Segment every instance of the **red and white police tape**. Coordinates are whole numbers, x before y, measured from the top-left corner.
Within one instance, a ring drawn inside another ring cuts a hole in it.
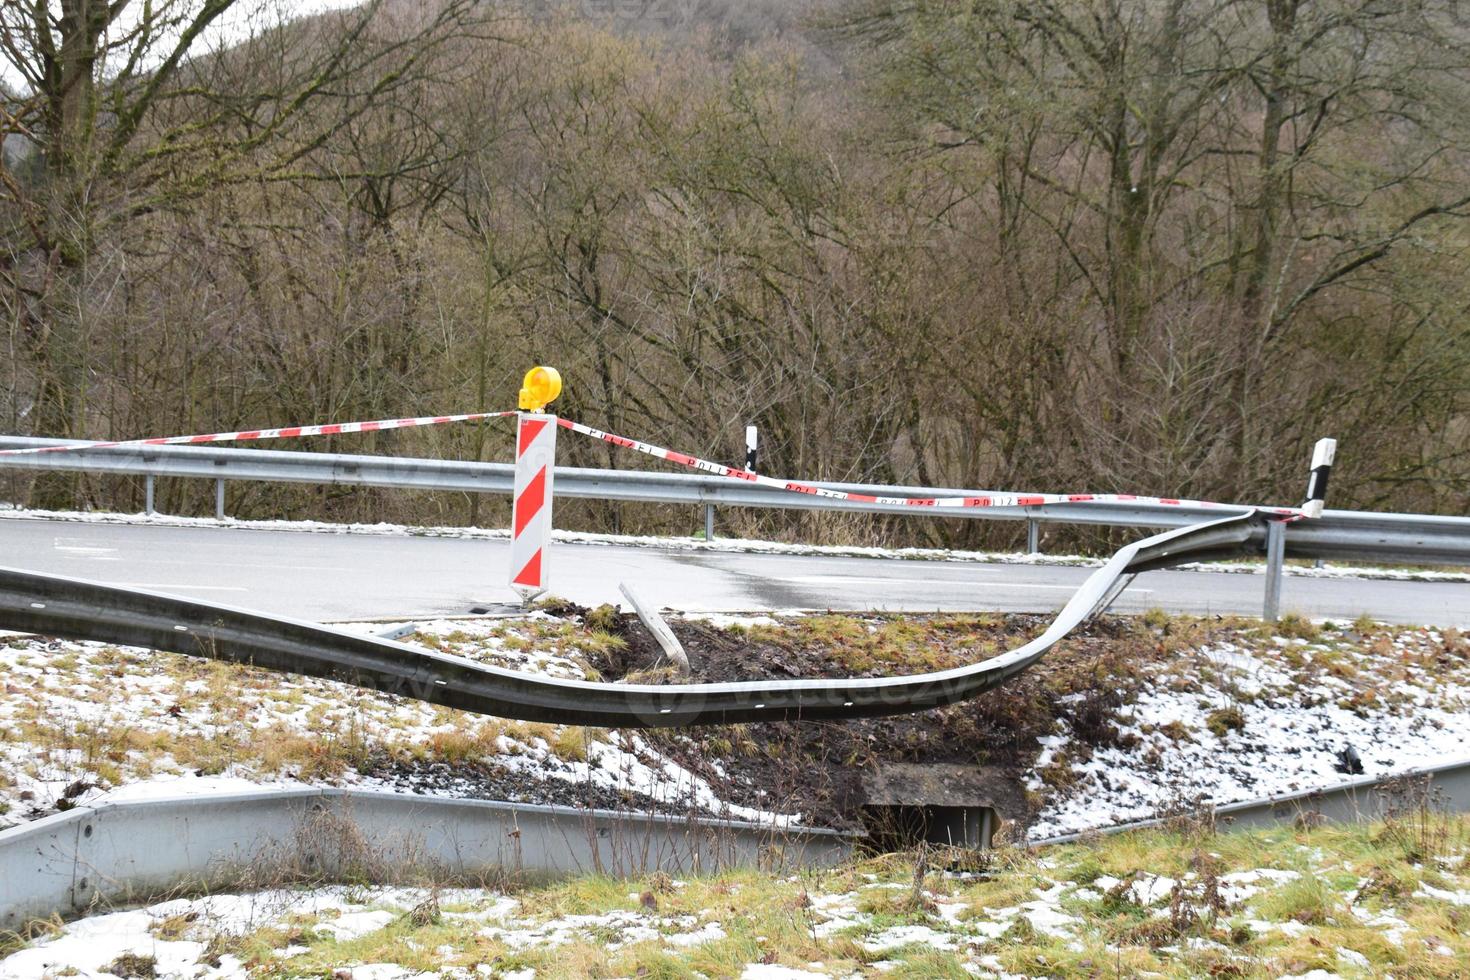
[[[731,467],[596,429],[560,417],[556,422],[560,426],[605,442],[715,475],[792,492],[861,503],[903,506],[962,509],[967,508],[1026,507],[1065,503],[1087,503],[1110,504],[1125,503],[1233,510],[1253,509],[1245,506],[1197,500],[1141,496],[1129,494],[1040,494],[994,493],[986,495],[943,497],[888,497],[834,490],[796,481],[778,479]],[[1301,517],[1300,508],[1255,508],[1262,514],[1286,518]]]
[[[953,509],[1042,506],[1061,503],[1142,504],[1195,508],[1240,510],[1244,506],[1210,501],[1122,494],[1055,494],[998,492],[984,495],[941,497],[892,497],[833,490],[797,481],[779,479],[728,466],[597,429],[558,416],[508,411],[350,422],[118,441],[97,441],[45,447],[0,450],[0,456],[7,456],[160,445],[187,445],[297,438],[411,428],[519,416],[516,502],[519,507],[522,489],[532,491],[535,472],[529,475],[524,488],[520,484],[521,462],[527,452],[535,451],[530,460],[542,460],[542,452],[534,447],[522,451],[522,438],[531,422],[539,438],[548,438],[554,453],[554,428],[549,423],[618,446],[718,476],[792,492],[859,503]],[[1264,515],[1293,519],[1314,515],[1299,508],[1266,507],[1257,509]],[[1323,460],[1314,459],[1314,491],[1318,499],[1326,494],[1316,490],[1332,460],[1318,447]],[[544,479],[546,524],[549,528],[550,494],[553,470],[547,455]]]
[[[149,438],[120,441],[98,441],[46,447],[0,450],[0,456],[26,455],[156,445],[187,445],[297,438],[327,435],[348,434],[432,426],[514,416],[517,412],[496,412],[350,422],[168,437]]]
[[[476,413],[314,425],[120,441],[99,441],[35,448],[0,450],[0,456],[57,453],[91,449],[240,442],[369,432],[431,426],[517,416],[517,429],[512,521],[510,585],[526,602],[547,591],[549,580],[547,550],[551,541],[556,438],[558,427],[707,473],[784,491],[859,503],[939,509],[1031,507],[1062,503],[1133,504],[1238,510],[1248,508],[1218,502],[1124,494],[1038,494],[1002,493],[944,497],[892,497],[828,489],[804,482],[772,478],[606,432],[540,411],[513,412]],[[1336,442],[1323,439],[1317,446],[1307,504],[1300,508],[1258,508],[1259,512],[1289,522],[1320,515]],[[754,462],[754,437],[748,429],[747,467]]]

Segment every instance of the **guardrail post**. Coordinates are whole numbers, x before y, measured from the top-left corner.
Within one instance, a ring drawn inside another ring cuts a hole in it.
[[[1029,554],[1037,554],[1040,552],[1039,543],[1039,522],[1034,519],[1027,519],[1027,550]]]
[[[1275,622],[1279,618],[1284,562],[1284,552],[1286,524],[1281,521],[1271,521],[1267,527],[1267,564],[1263,619],[1268,622]]]
[[[145,475],[145,515],[152,516],[155,512],[155,479],[154,475],[150,473]]]
[[[704,536],[706,541],[712,541],[714,537],[715,508],[713,504],[706,504],[704,512]]]
[[[215,516],[217,520],[224,520],[225,516],[225,481],[222,479],[216,479],[215,484]]]

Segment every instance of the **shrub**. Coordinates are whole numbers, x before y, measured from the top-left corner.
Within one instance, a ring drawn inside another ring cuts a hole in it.
[[[1214,710],[1207,715],[1206,724],[1210,731],[1223,740],[1229,731],[1242,731],[1246,728],[1244,716],[1238,707],[1232,705],[1224,708]]]
[[[1320,635],[1320,629],[1308,619],[1298,614],[1289,613],[1282,617],[1276,626],[1276,632],[1285,637],[1302,639],[1310,641],[1318,639]]]

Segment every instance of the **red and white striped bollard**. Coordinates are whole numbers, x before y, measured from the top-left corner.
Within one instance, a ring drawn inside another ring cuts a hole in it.
[[[516,459],[513,501],[510,586],[528,603],[547,591],[549,580],[548,554],[552,525],[557,417],[543,412],[544,407],[561,392],[560,376],[553,368],[539,367],[528,373],[520,394],[520,412],[517,417]]]

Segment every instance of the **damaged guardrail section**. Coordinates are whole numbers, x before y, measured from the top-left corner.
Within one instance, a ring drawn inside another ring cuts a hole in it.
[[[913,713],[978,697],[1032,665],[1076,627],[1107,606],[1133,573],[1190,562],[1245,554],[1264,532],[1261,516],[1249,511],[1192,527],[1164,532],[1125,546],[1090,575],[1040,636],[986,661],[948,670],[901,676],[660,685],[607,683],[539,676],[486,665],[388,640],[197,600],[0,567],[0,628],[77,640],[116,643],[318,677],[481,714],[528,721],[621,728],[658,728],[784,720],[827,720]]]
[[[735,866],[783,869],[837,864],[850,854],[857,835],[822,829],[787,829],[736,821],[330,789],[266,790],[85,806],[0,832],[0,933],[17,932],[30,921],[141,901],[181,889],[259,888],[299,881],[364,877],[381,881],[498,883],[526,875],[593,873],[636,875],[655,870],[691,874]]]

